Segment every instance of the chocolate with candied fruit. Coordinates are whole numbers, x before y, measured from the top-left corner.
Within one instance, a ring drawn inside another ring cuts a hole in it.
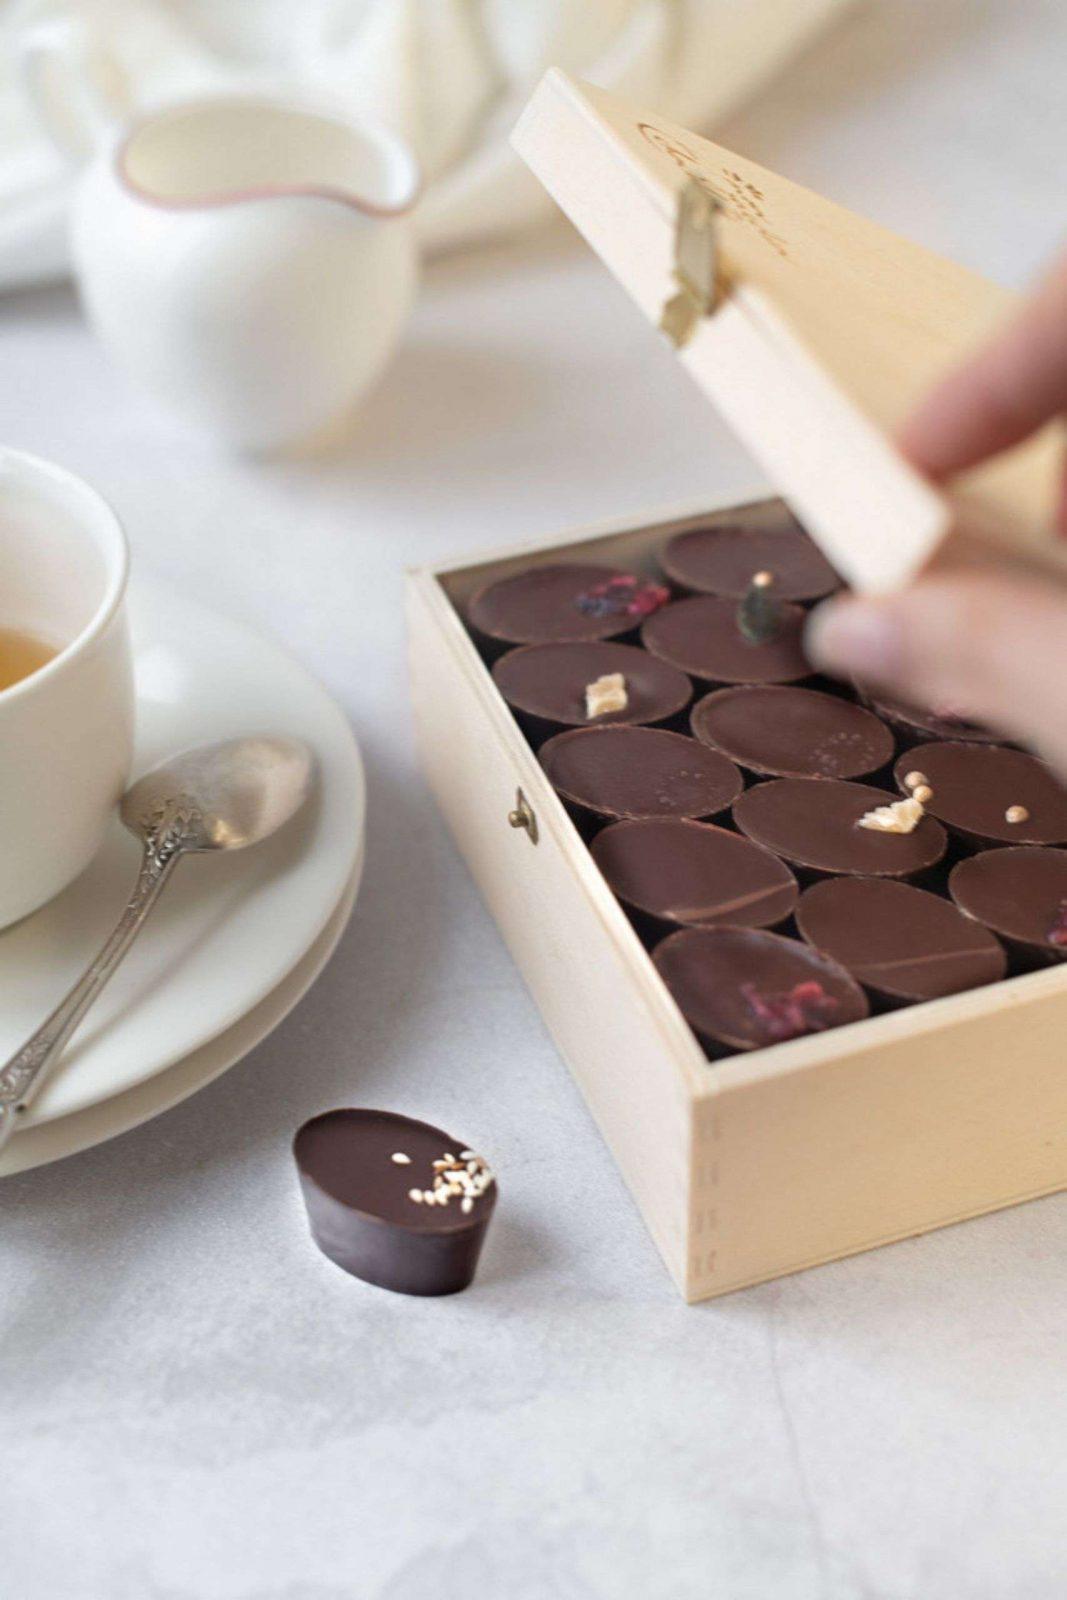
[[[746,836],[808,873],[823,875],[859,875],[910,879],[940,863],[947,845],[945,830],[935,818],[923,815],[911,832],[892,832],[861,825],[868,814],[894,803],[894,795],[870,785],[841,780],[779,778],[755,785],[739,797],[732,810],[735,823]]]

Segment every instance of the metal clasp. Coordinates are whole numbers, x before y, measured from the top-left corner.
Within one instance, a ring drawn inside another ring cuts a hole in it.
[[[679,192],[675,234],[674,278],[679,290],[664,304],[659,326],[677,348],[683,348],[692,336],[700,319],[715,310],[724,292],[723,277],[718,263],[715,218],[721,207],[717,199],[695,179],[689,178]]]
[[[536,817],[520,787],[516,792],[514,809],[509,811],[507,819],[510,826],[515,829],[524,829],[530,841],[534,846],[538,843],[539,831]]]

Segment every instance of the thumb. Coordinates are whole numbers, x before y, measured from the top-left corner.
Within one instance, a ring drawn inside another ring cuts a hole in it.
[[[807,651],[814,664],[835,675],[851,677],[923,707],[981,722],[1036,747],[1067,776],[1067,591],[1051,583],[986,572],[928,577],[900,594],[876,599],[845,597],[825,603],[814,612],[808,624]]]

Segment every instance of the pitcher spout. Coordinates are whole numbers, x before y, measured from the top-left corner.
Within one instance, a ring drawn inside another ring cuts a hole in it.
[[[371,219],[397,218],[410,211],[419,197],[419,166],[405,146],[384,129],[329,112],[315,110],[298,101],[264,95],[232,94],[156,110],[133,122],[115,149],[115,171],[118,182],[140,201],[167,210],[206,210],[254,201],[311,197],[341,204]]]

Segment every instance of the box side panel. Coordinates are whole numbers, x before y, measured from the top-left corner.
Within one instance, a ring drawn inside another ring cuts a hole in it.
[[[677,1056],[686,1057],[691,1041],[682,1027],[673,1042],[640,964],[648,965],[640,946],[608,896],[600,905],[600,881],[577,834],[508,715],[495,715],[494,688],[438,587],[425,574],[415,574],[408,586],[409,649],[418,746],[430,787],[552,1035],[614,1155],[675,1281],[685,1288],[693,1095]],[[538,844],[508,821],[520,785],[538,817]]]
[[[858,1049],[792,1072],[745,1078],[742,1063],[732,1084],[731,1063],[723,1063],[720,1092],[696,1107],[692,1246],[689,1265],[689,1296],[700,1299],[1067,1187],[1067,1061],[1062,984],[1022,981],[1017,996],[1005,985],[996,1007],[954,1021],[952,1004],[944,1001],[944,1025],[898,1032],[894,1038],[868,1044],[875,1023],[857,1026]]]

